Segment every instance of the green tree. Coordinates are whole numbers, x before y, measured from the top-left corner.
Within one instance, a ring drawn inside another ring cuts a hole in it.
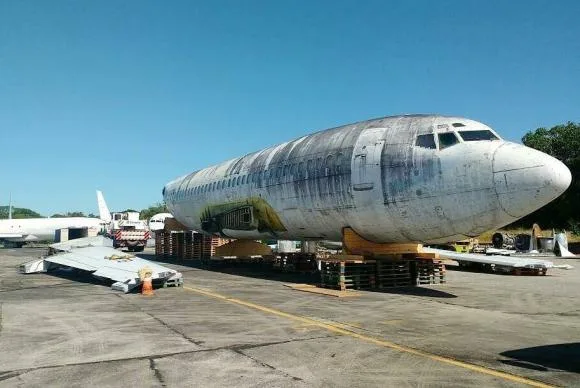
[[[41,218],[42,216],[38,213],[30,209],[24,208],[12,207],[12,218],[18,219],[27,218]],[[9,206],[0,206],[0,219],[7,219],[9,212]]]
[[[580,235],[580,124],[571,122],[561,125],[555,126],[549,129],[541,128],[526,133],[522,139],[523,144],[529,147],[534,148],[555,157],[563,162],[570,169],[572,176],[572,183],[564,194],[552,202],[533,213],[516,222],[516,226],[528,226],[535,222],[544,228],[564,228]]]
[[[77,217],[86,217],[86,215],[82,212],[76,211],[72,211],[74,212],[67,212],[63,214],[58,213],[56,214],[51,215],[51,218],[58,218]]]
[[[140,218],[143,219],[147,219],[147,220],[153,216],[154,215],[160,213],[164,213],[168,212],[168,210],[164,202],[160,202],[153,205],[148,207],[148,208],[141,210],[140,214]]]

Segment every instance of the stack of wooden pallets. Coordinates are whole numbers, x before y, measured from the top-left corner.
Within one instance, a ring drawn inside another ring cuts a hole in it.
[[[355,255],[335,255],[321,260],[321,286],[343,290],[350,289],[368,290],[421,285],[440,284],[445,282],[445,266],[438,258],[429,257],[425,254],[403,254],[394,256],[379,256],[371,258]]]
[[[193,249],[193,244],[194,232],[192,231],[186,231],[184,234],[184,254],[183,258],[186,260],[190,260],[194,258],[193,255],[194,254]]]
[[[340,255],[344,257],[336,258],[329,258],[321,261],[321,286],[328,288],[335,288],[343,291],[349,289],[368,290],[376,288],[376,261],[352,257],[353,258],[346,257],[350,255]]]
[[[177,258],[182,259],[184,258],[185,246],[184,242],[185,240],[185,232],[173,232],[172,235],[173,254],[172,256]]]
[[[314,273],[318,270],[316,258],[316,254],[295,252],[297,253],[280,253],[275,256],[273,262],[273,268],[284,272],[307,273]]]
[[[413,285],[413,282],[411,274],[411,260],[407,259],[402,259],[398,260],[376,260],[376,284],[378,289],[381,289],[393,287],[408,286]]]
[[[202,259],[203,255],[203,235],[199,233],[193,233],[192,238],[192,244],[191,248],[192,252],[192,258],[195,259]]]
[[[187,259],[185,260],[208,258],[215,254],[215,248],[220,245],[224,244],[227,240],[214,236],[210,236],[190,231],[156,231],[156,255],[162,257],[169,257],[179,259]]]
[[[164,231],[160,230],[159,230],[155,232],[155,252],[157,256],[162,256],[165,250],[164,248],[165,244]]]
[[[205,235],[202,235],[203,240],[202,245],[202,255],[205,257],[211,257],[215,255],[215,248],[220,245],[221,245],[223,239],[217,237]]]
[[[418,285],[441,284],[446,282],[445,277],[445,266],[440,260],[434,259],[416,259],[416,279],[415,284]]]

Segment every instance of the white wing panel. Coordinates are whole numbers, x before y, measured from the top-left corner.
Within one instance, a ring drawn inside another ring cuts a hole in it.
[[[438,253],[440,257],[458,261],[474,262],[478,263],[491,264],[517,268],[553,268],[554,266],[553,262],[545,260],[522,257],[516,257],[493,255],[484,255],[467,253],[463,253],[431,248],[424,248],[423,251],[429,253]]]

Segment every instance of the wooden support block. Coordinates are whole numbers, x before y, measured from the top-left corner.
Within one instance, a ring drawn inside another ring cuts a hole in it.
[[[356,263],[361,263],[365,262],[365,257],[361,255],[349,255],[344,254],[340,255],[331,255],[327,258],[321,261],[337,262],[341,262],[346,261]]]
[[[415,257],[419,259],[439,259],[440,257],[439,253],[438,253],[419,252],[415,254]]]
[[[343,249],[347,254],[362,255],[400,254],[411,253],[422,253],[422,244],[408,243],[378,243],[367,240],[358,235],[352,228],[347,227],[342,230]]]
[[[252,240],[235,240],[226,244],[212,247],[213,251],[216,256],[243,256],[266,255],[271,255],[272,253],[271,248],[264,244],[262,244]]]

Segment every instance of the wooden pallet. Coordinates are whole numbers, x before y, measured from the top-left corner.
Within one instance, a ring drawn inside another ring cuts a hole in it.
[[[164,255],[165,237],[165,232],[161,230],[155,232],[155,252],[156,256],[162,256]]]
[[[446,282],[445,275],[445,266],[441,260],[427,260],[421,259],[416,261],[416,284],[420,285],[441,284]]]
[[[333,260],[327,261],[325,260],[321,261],[321,287],[334,288],[343,291],[350,289],[354,289],[365,290],[374,289],[376,284],[375,273],[375,260],[366,260],[363,262],[357,259],[351,260],[346,259],[341,261]]]
[[[302,273],[314,273],[318,271],[318,267],[315,254],[305,253],[280,253],[274,257],[273,266],[274,269],[285,272]]]
[[[201,259],[205,257],[209,258],[215,254],[215,248],[225,243],[227,240],[214,236],[209,236],[188,230],[175,230],[167,231],[156,231],[156,243],[155,247],[156,255],[161,257],[172,258],[183,260]]]
[[[367,290],[409,286],[438,284],[445,283],[445,266],[440,260],[418,257],[414,254],[405,254],[406,257],[397,259],[366,259],[362,256],[352,255],[337,255],[321,260],[321,286],[329,288],[333,288],[342,290],[351,289]]]
[[[394,287],[409,286],[414,285],[411,273],[411,260],[377,260],[376,269],[377,288],[382,289]]]

